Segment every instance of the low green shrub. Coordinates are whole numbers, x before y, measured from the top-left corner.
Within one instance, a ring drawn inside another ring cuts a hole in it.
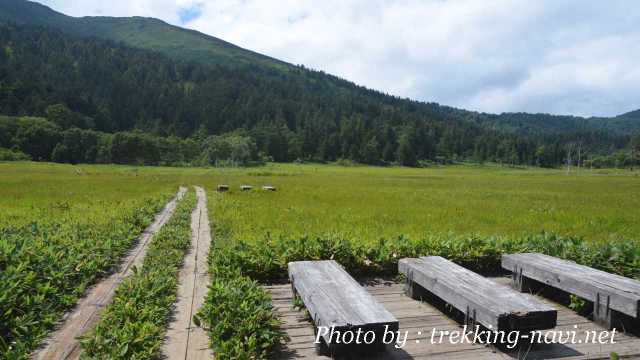
[[[591,242],[575,237],[565,237],[547,233],[543,233],[519,238],[445,235],[414,240],[402,236],[395,239],[381,239],[374,244],[360,243],[335,235],[294,238],[281,237],[276,239],[265,236],[264,241],[247,242],[242,240],[226,241],[216,248],[220,261],[227,267],[241,269],[243,275],[261,281],[271,281],[287,278],[287,263],[291,261],[333,259],[343,265],[352,275],[367,277],[385,275],[397,275],[397,261],[402,258],[435,255],[442,256],[470,269],[481,273],[494,273],[500,270],[501,254],[520,252],[539,252],[569,260],[623,276],[640,278],[640,247],[637,242],[627,241],[619,241],[603,243]]]
[[[31,160],[30,156],[20,151],[13,150],[4,148],[0,148],[0,161],[26,161]]]
[[[241,274],[239,269],[234,264],[229,266],[225,260],[226,252],[219,252],[215,248],[210,255],[210,273],[212,280],[205,302],[195,317],[196,323],[208,330],[212,348],[218,359],[267,359],[287,337],[279,330],[280,322],[274,311],[269,294],[254,280]]]
[[[138,269],[119,286],[112,302],[105,310],[95,328],[81,341],[85,358],[106,359],[145,359],[156,358],[163,339],[167,322],[176,297],[177,283],[177,275],[185,254],[191,243],[191,214],[196,202],[194,192],[189,191],[178,205],[172,217],[154,237],[148,248],[142,267]]]
[[[26,225],[0,227],[0,358],[26,359],[29,353],[42,339],[67,310],[71,308],[88,287],[107,274],[115,267],[123,254],[130,248],[144,228],[153,220],[153,215],[162,208],[170,194],[166,194],[123,209],[123,214],[106,224],[81,223],[76,220],[65,218],[38,221]]]

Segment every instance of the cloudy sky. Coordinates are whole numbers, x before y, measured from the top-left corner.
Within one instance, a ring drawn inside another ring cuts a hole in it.
[[[470,109],[495,113],[519,111],[592,116],[615,115],[640,108],[640,3],[632,1],[565,0],[237,0],[40,0],[38,1],[68,15],[146,16],[159,18],[173,24],[197,30],[255,51],[293,63],[325,71],[394,95]]]

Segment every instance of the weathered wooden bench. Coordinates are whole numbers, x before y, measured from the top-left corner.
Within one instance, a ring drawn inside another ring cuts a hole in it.
[[[547,285],[587,300],[593,302],[593,313],[594,321],[606,327],[632,330],[633,327],[640,327],[638,319],[640,318],[640,281],[605,272],[564,260],[538,253],[521,253],[517,254],[502,255],[502,267],[512,272],[513,286],[520,291],[536,291],[541,286]]]
[[[514,331],[524,332],[554,328],[557,320],[557,311],[531,296],[517,292],[509,287],[494,282],[439,256],[432,256],[419,258],[406,258],[399,261],[399,272],[405,275],[407,283],[405,288],[407,295],[415,299],[427,295],[433,295],[463,313],[465,317],[465,323],[469,325],[481,325],[490,330],[507,332]]]
[[[317,344],[317,350],[322,353],[327,351],[333,354],[347,352],[370,352],[384,349],[383,339],[394,344],[399,325],[398,320],[377,301],[336,262],[332,260],[325,261],[307,261],[289,262],[288,267],[288,272],[295,298],[301,299],[315,324],[316,338],[321,340],[321,344]],[[384,339],[385,332],[394,332],[393,337]],[[361,345],[354,343],[359,332]],[[351,336],[355,337],[349,342]]]

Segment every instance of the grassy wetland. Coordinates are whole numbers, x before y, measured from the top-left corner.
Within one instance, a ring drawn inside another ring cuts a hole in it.
[[[272,237],[288,236],[293,237],[331,233],[338,233],[359,242],[369,242],[403,235],[413,238],[445,233],[512,236],[543,232],[583,237],[594,241],[638,238],[640,227],[633,209],[640,207],[640,179],[639,174],[626,171],[584,170],[567,175],[565,171],[559,170],[464,166],[423,169],[358,167],[275,165],[264,168],[223,172],[214,179],[231,185],[232,193],[211,196],[212,218],[217,226],[233,238],[258,241],[268,234]],[[258,185],[273,184],[279,189],[276,193],[257,191],[242,193],[237,190],[242,183]]]
[[[128,208],[145,199],[157,197],[161,194],[169,196],[177,190],[176,180],[161,177],[146,170],[128,166],[77,166],[42,163],[0,163],[0,224],[10,226],[38,221],[42,222],[66,220],[78,223],[104,223],[121,214]]]
[[[110,212],[122,212],[115,204],[127,204],[150,196],[171,193],[181,184],[201,184],[213,191],[218,183],[231,185],[231,191],[221,196],[209,190],[211,214],[215,224],[236,238],[259,241],[265,234],[295,236],[333,232],[347,235],[358,241],[375,241],[382,237],[405,235],[411,237],[446,233],[514,236],[543,231],[582,237],[591,240],[633,239],[638,237],[640,226],[634,210],[640,207],[640,173],[621,170],[590,170],[572,171],[531,168],[525,169],[490,166],[454,166],[423,169],[276,164],[253,168],[233,169],[210,169],[51,164],[33,163],[0,163],[0,223],[8,225],[65,217],[79,221],[103,221],[109,219]],[[262,184],[271,184],[277,187],[276,193],[258,191]],[[238,190],[241,184],[254,184],[254,191],[243,193]]]
[[[187,168],[75,165],[21,162],[0,164],[0,354],[12,358],[25,358],[89,286],[113,270],[127,250],[180,185],[200,185],[206,188],[214,242],[209,261],[215,294],[210,294],[198,318],[209,330],[213,348],[230,356],[266,358],[282,339],[270,308],[270,300],[255,281],[268,282],[285,277],[287,260],[335,258],[356,276],[394,275],[397,260],[403,256],[442,255],[475,270],[496,270],[501,253],[516,251],[540,251],[631,277],[640,277],[640,224],[637,220],[637,210],[640,206],[640,173],[618,170],[584,170],[567,174],[564,170],[486,166],[452,166],[421,169],[323,165],[270,164],[252,168]],[[230,192],[215,193],[217,184],[229,184]],[[239,188],[243,183],[255,186],[251,192],[241,192]],[[261,191],[261,185],[275,185],[276,192]],[[153,357],[158,345],[156,341],[149,348],[148,357]],[[220,311],[230,306],[243,312]],[[173,261],[176,267],[180,262],[178,254]],[[241,307],[233,305],[242,298]],[[163,324],[162,314],[156,324]]]

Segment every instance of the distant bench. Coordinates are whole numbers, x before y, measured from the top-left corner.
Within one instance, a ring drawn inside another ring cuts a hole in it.
[[[385,330],[397,333],[399,326],[398,320],[379,303],[335,261],[307,261],[289,262],[288,271],[294,294],[294,298],[299,295],[316,326],[316,332],[320,331],[321,338],[325,343],[319,348],[320,352],[328,351],[333,354],[341,352],[352,351],[370,352],[384,349],[382,342]],[[364,340],[364,333],[371,331],[375,341],[370,344],[346,345],[340,340],[349,339],[345,336],[337,340],[336,334],[351,331],[355,334],[360,329],[362,335],[359,339]],[[321,326],[327,329],[333,326],[335,331],[332,339],[330,332],[320,330]]]
[[[557,311],[531,296],[521,294],[506,286],[496,283],[439,256],[432,256],[419,258],[406,258],[399,261],[399,272],[406,276],[407,286],[407,295],[417,299],[424,290],[434,295],[463,313],[467,324],[478,324],[494,331],[528,331],[549,329],[556,326]]]
[[[512,271],[514,286],[521,291],[534,291],[541,285],[547,285],[578,296],[594,303],[593,320],[609,328],[630,329],[634,327],[640,327],[638,319],[640,319],[640,281],[605,272],[564,260],[538,253],[521,253],[502,256],[502,268]]]

